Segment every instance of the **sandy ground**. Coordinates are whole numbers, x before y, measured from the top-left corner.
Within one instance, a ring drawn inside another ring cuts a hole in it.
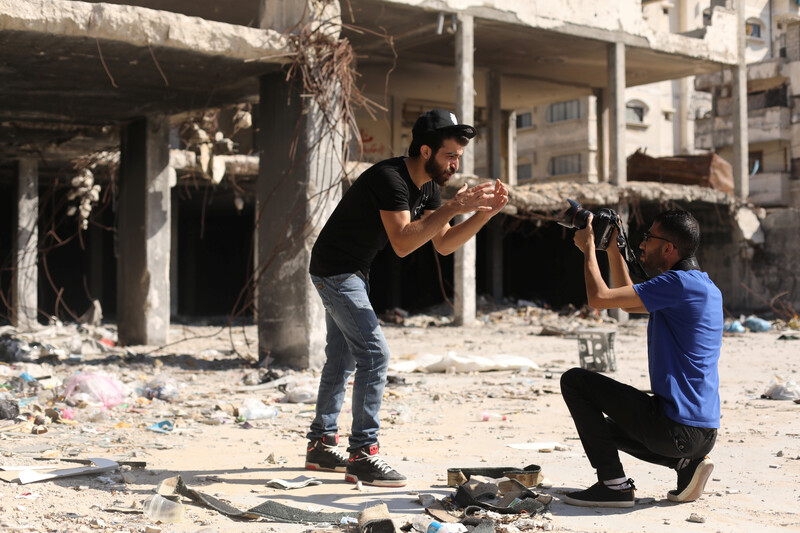
[[[339,527],[233,520],[187,501],[185,521],[175,524],[157,524],[141,514],[108,511],[109,507],[139,507],[162,479],[179,474],[189,486],[245,510],[268,500],[306,509],[353,512],[384,501],[399,525],[424,510],[417,501],[419,492],[442,498],[455,492],[445,484],[447,467],[540,465],[550,486],[536,490],[555,496],[547,526],[556,531],[588,531],[705,532],[800,531],[800,404],[760,398],[774,374],[797,380],[800,367],[800,340],[777,340],[782,331],[725,336],[720,364],[723,425],[712,457],[716,466],[703,497],[694,503],[672,504],[665,495],[676,484],[675,472],[623,455],[623,464],[636,485],[637,505],[627,510],[573,508],[558,500],[564,492],[588,486],[595,480],[559,392],[558,381],[561,373],[579,362],[575,336],[542,336],[542,320],[512,308],[481,316],[479,323],[471,327],[423,326],[424,320],[410,321],[413,325],[384,327],[395,361],[427,354],[509,354],[531,359],[530,369],[464,373],[392,373],[400,383],[388,385],[383,406],[381,442],[383,456],[410,480],[402,489],[358,488],[343,481],[343,474],[304,471],[304,438],[314,405],[275,402],[285,395],[276,389],[259,389],[245,385],[258,374],[230,353],[232,340],[243,348],[242,328],[188,341],[148,356],[86,356],[80,361],[39,364],[0,365],[0,382],[26,369],[33,376],[51,375],[55,385],[76,371],[109,373],[134,389],[163,371],[182,383],[179,400],[146,402],[130,395],[124,404],[104,412],[76,409],[76,425],[48,424],[46,433],[36,435],[23,425],[0,430],[0,465],[42,465],[36,458],[48,457],[55,468],[75,467],[62,459],[99,457],[122,461],[145,461],[146,468],[129,468],[103,475],[73,477],[22,485],[14,481],[0,482],[0,528],[4,531],[141,531],[190,532],[343,530]],[[610,375],[640,388],[648,388],[643,320],[615,327],[618,370]],[[252,421],[249,430],[214,405],[240,402],[258,397],[276,408],[278,417]],[[286,491],[265,486],[272,479],[293,479],[304,474],[318,477],[322,485]],[[510,444],[557,442],[560,449],[548,453],[510,448]],[[213,328],[173,326],[172,339],[213,333]],[[163,420],[173,421],[175,429],[163,435],[145,428]],[[505,415],[508,420],[481,421],[483,411]],[[349,395],[339,425],[350,428]],[[592,323],[560,320],[566,330]],[[291,378],[318,378],[314,372],[291,374]],[[247,327],[248,339],[255,339],[255,328]],[[704,522],[688,521],[693,514]]]

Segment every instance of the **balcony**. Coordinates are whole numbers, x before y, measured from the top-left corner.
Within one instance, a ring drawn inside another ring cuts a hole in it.
[[[748,112],[748,140],[749,144],[781,140],[791,141],[791,110],[787,107],[769,107]],[[713,150],[733,144],[733,116],[719,116],[695,120],[695,146],[700,149]]]
[[[792,201],[790,187],[789,173],[785,172],[771,172],[769,173],[760,173],[750,176],[749,181],[749,201],[758,206],[768,207],[787,206],[792,205]]]

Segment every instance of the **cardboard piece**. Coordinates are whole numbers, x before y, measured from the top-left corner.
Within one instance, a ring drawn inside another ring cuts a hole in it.
[[[65,469],[48,472],[40,472],[29,468],[25,470],[20,471],[18,476],[20,484],[24,484],[52,479],[84,475],[92,475],[116,470],[119,466],[117,462],[111,460],[100,458],[90,458],[89,460],[96,466],[88,466]]]

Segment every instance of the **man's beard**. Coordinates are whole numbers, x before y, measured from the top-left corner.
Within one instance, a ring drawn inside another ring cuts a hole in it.
[[[449,171],[449,167],[438,165],[434,158],[430,158],[425,162],[424,169],[425,171],[437,185],[443,187],[446,185],[453,173]]]

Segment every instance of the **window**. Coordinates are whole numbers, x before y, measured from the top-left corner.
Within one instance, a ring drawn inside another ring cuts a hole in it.
[[[566,155],[556,156],[550,159],[548,165],[548,173],[552,176],[572,174],[577,174],[581,172],[581,154],[570,154]]]
[[[521,113],[516,116],[516,128],[518,129],[527,128],[531,127],[532,123],[532,118],[530,112],[526,113]]]
[[[749,175],[754,175],[763,170],[763,151],[754,151],[748,153],[749,171]]]
[[[517,179],[521,181],[522,180],[530,180],[532,177],[532,164],[527,163],[517,165]]]
[[[646,106],[642,102],[636,101],[632,101],[627,103],[626,108],[626,122],[630,124],[640,124],[644,123],[644,117],[646,113]]]
[[[581,118],[581,103],[579,99],[551,104],[548,108],[546,114],[546,120],[550,123],[563,121]]]
[[[746,22],[746,34],[748,38],[758,39],[762,39],[762,25],[760,19],[751,19]]]

